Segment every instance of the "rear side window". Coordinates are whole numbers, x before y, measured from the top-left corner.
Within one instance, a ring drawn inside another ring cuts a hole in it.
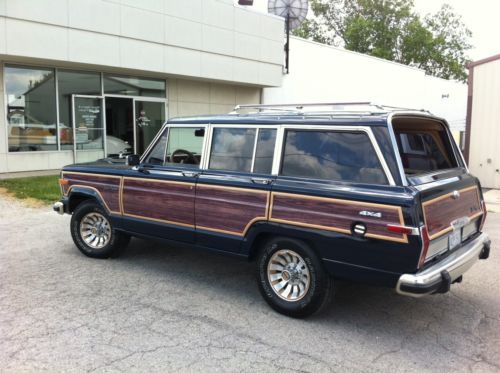
[[[258,129],[258,136],[256,145],[255,158],[253,168],[253,172],[256,173],[271,174],[272,169],[273,158],[276,140],[276,129]]]
[[[213,169],[233,171],[247,172],[251,171],[254,148],[255,144],[256,129],[244,128],[214,128],[210,157],[209,168]]]
[[[281,171],[281,175],[300,177],[377,184],[388,184],[387,180],[374,149],[368,136],[362,132],[353,132],[314,130],[286,130],[284,153]]]
[[[394,126],[395,133],[402,162],[406,175],[414,175],[454,168],[458,166],[447,134],[443,126],[436,122],[422,121],[407,121],[400,123],[395,121]]]

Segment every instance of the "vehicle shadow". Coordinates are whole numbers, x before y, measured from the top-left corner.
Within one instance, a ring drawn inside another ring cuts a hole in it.
[[[463,325],[470,323],[470,309],[476,307],[474,294],[463,294],[459,297],[452,292],[442,295],[429,296],[417,299],[396,294],[393,289],[384,288],[336,280],[334,300],[323,312],[308,319],[320,323],[343,320],[345,322],[362,325],[378,325],[382,328],[397,322],[399,328],[426,328],[433,322],[439,323],[442,327],[448,323],[451,328],[458,324]],[[219,292],[237,303],[253,303],[260,304],[263,312],[267,313],[270,309],[261,297],[256,284],[255,263],[229,256],[216,254],[196,249],[172,247],[159,242],[139,239],[133,239],[126,251],[118,260],[130,270],[148,271],[157,275],[174,277],[185,286],[209,288],[213,292]]]

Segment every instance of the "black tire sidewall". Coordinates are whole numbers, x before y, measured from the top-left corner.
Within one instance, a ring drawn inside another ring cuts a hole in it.
[[[72,216],[70,226],[71,224],[71,233],[74,243],[81,252],[87,256],[94,258],[108,258],[115,255],[118,246],[119,236],[115,230],[112,222],[109,216],[103,208],[98,203],[91,201],[87,202],[84,202],[77,206]],[[105,246],[99,249],[96,249],[89,246],[84,242],[80,234],[80,224],[82,219],[88,214],[93,212],[98,213],[104,216],[108,221],[111,227],[111,238]]]
[[[308,245],[301,241],[295,239],[285,238],[276,238],[267,242],[262,249],[258,258],[257,267],[259,288],[262,295],[266,301],[272,308],[281,313],[291,317],[300,318],[306,317],[319,311],[328,302],[331,292],[331,280],[328,274],[324,269],[322,264],[315,253]],[[267,268],[269,261],[275,252],[284,249],[293,250],[303,258],[309,270],[311,281],[307,294],[301,299],[293,302],[285,300],[278,296],[272,288],[267,275]]]

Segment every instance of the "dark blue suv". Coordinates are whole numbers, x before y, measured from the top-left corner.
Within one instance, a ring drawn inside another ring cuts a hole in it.
[[[486,212],[479,181],[470,174],[445,120],[424,112],[358,103],[348,104],[240,106],[229,115],[169,119],[142,156],[128,156],[126,164],[107,159],[92,163],[67,166],[61,172],[62,199],[54,207],[58,212],[72,214],[71,233],[76,246],[87,256],[101,258],[116,256],[124,249],[131,236],[148,237],[229,254],[256,261],[258,285],[265,300],[277,311],[293,317],[305,317],[321,309],[329,299],[337,278],[391,287],[400,294],[414,296],[446,292],[477,260],[488,258],[490,241],[482,230]]]

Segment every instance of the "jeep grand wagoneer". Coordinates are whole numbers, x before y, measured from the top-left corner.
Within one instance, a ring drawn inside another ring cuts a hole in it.
[[[87,256],[101,258],[116,256],[125,248],[131,236],[148,237],[236,255],[256,261],[258,285],[265,300],[277,311],[295,317],[305,317],[322,308],[332,292],[335,279],[344,279],[391,287],[401,294],[415,296],[446,292],[477,260],[488,258],[490,242],[486,234],[482,232],[486,211],[479,182],[469,172],[444,120],[421,111],[401,110],[362,103],[291,106],[247,106],[227,115],[173,119],[167,122],[142,157],[129,156],[126,164],[106,159],[94,163],[66,166],[61,173],[62,199],[54,207],[58,212],[72,214],[71,233],[76,246]]]

